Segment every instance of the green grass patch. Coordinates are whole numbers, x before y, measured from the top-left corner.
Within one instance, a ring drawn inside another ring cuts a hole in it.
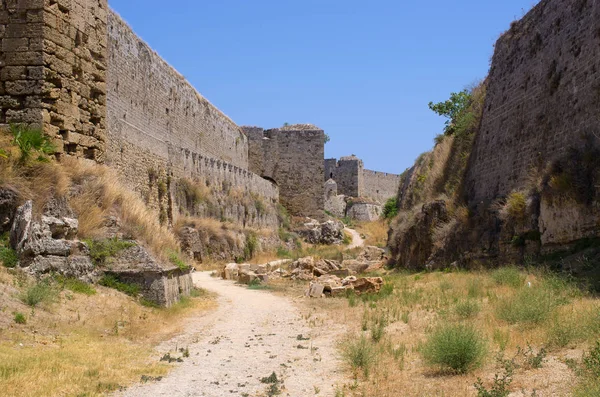
[[[479,367],[482,363],[487,353],[487,345],[484,339],[480,336],[480,332],[470,325],[460,324],[457,325],[452,324],[439,326],[430,336],[422,348],[422,356],[429,365],[439,366],[443,370],[449,370],[456,373],[466,373],[474,369]]]
[[[492,278],[498,285],[502,285],[509,286],[513,288],[518,288],[522,286],[526,278],[524,274],[517,268],[513,266],[508,266],[497,269],[491,273]]]
[[[190,266],[183,261],[177,252],[170,252],[168,256],[169,260],[173,265],[177,266],[180,270],[185,271],[190,269]]]
[[[463,300],[465,301],[460,301],[456,304],[455,309],[456,314],[460,317],[464,319],[472,318],[476,316],[480,312],[481,308],[477,302],[473,300]]]
[[[15,251],[10,247],[9,242],[9,233],[4,233],[0,238],[0,261],[5,267],[10,268],[15,268],[18,263],[18,257]]]
[[[44,280],[28,287],[20,294],[20,298],[22,302],[33,308],[37,307],[40,304],[49,304],[55,301],[57,297],[58,293],[56,289],[50,284],[48,280]]]
[[[134,242],[122,240],[115,238],[114,239],[96,240],[86,240],[84,241],[88,246],[90,250],[90,256],[93,262],[97,266],[101,266],[105,264],[113,257],[123,250],[136,246]]]
[[[536,285],[532,287],[523,287],[513,296],[499,301],[496,308],[496,314],[498,318],[512,324],[538,325],[549,319],[557,307],[565,302],[563,298],[551,289],[541,285]]]
[[[15,314],[14,312],[14,322],[18,324],[26,324],[26,318],[24,314],[20,312],[16,312]]]
[[[75,278],[71,278],[65,277],[61,275],[57,275],[53,277],[59,285],[64,289],[70,290],[70,291],[90,296],[96,294],[95,288],[91,285]]]
[[[106,287],[115,289],[128,295],[133,297],[137,297],[140,292],[140,286],[135,284],[126,283],[119,280],[118,276],[107,274],[100,279],[99,284]]]
[[[377,351],[375,347],[365,336],[361,336],[359,339],[354,338],[349,340],[343,345],[342,354],[344,361],[355,371],[362,371],[365,377],[368,377],[377,359]]]

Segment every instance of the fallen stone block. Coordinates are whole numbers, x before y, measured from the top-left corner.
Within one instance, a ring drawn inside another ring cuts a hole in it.
[[[238,264],[234,263],[230,263],[225,266],[223,274],[223,278],[227,280],[237,280],[239,272],[239,268]]]
[[[373,278],[361,278],[352,283],[351,284],[357,294],[371,293],[375,293],[379,292],[383,283],[383,279],[379,277],[375,277]]]
[[[324,287],[322,284],[316,283],[311,283],[309,287],[308,296],[314,298],[320,298],[323,296],[324,292]]]

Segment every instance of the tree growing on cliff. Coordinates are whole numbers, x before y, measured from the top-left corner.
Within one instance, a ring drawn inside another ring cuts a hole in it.
[[[446,101],[437,103],[429,102],[429,108],[437,114],[446,118],[444,134],[447,135],[451,135],[461,128],[462,125],[469,122],[468,118],[470,113],[468,110],[472,102],[472,94],[466,89],[457,93],[451,93],[450,98]]]

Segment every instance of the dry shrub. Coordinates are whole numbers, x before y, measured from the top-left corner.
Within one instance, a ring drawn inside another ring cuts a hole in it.
[[[527,215],[527,194],[521,190],[516,192],[512,192],[507,198],[504,204],[500,206],[500,215],[502,219],[509,221],[515,221],[520,222],[525,220]]]
[[[126,233],[147,245],[154,254],[164,259],[167,251],[180,251],[175,235],[164,226],[160,226],[158,214],[148,208],[137,194],[129,190],[121,184],[115,172],[107,167],[67,157],[61,164],[64,171],[71,183],[72,194],[68,201],[78,216],[80,225],[80,236],[84,238],[96,238],[102,236],[102,226],[106,218],[111,215],[115,215],[119,218]]]
[[[51,199],[68,200],[79,221],[79,237],[84,238],[98,238],[103,236],[103,226],[107,217],[113,215],[119,217],[126,233],[146,245],[154,254],[163,259],[166,251],[180,251],[175,237],[167,228],[160,226],[158,214],[148,209],[139,196],[121,184],[115,172],[106,167],[94,163],[67,157],[60,162],[52,161],[31,161],[25,164],[18,163],[18,152],[6,134],[0,134],[0,145],[9,154],[8,158],[0,158],[0,184],[14,189],[19,192],[23,200],[33,200],[35,213],[39,215],[43,212],[44,207]]]

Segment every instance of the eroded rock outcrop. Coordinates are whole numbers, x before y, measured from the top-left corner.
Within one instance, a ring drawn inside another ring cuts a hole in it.
[[[42,216],[39,221],[34,219],[32,201],[27,201],[24,205],[20,206],[15,213],[10,236],[11,245],[16,251],[19,258],[19,266],[31,274],[37,276],[52,273],[57,273],[67,277],[72,277],[87,282],[96,282],[100,274],[93,264],[89,256],[89,248],[84,242],[77,240],[78,223],[76,219],[66,217],[60,218],[49,216]]]

